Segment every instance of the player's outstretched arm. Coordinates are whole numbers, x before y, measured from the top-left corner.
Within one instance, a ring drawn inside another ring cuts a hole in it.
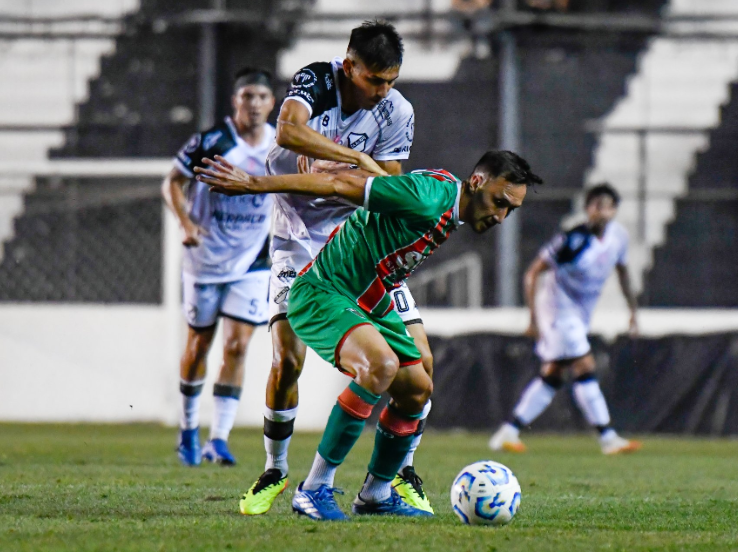
[[[537,323],[537,317],[535,297],[538,285],[538,280],[541,274],[550,268],[547,262],[542,257],[538,257],[531,263],[524,276],[524,290],[526,302],[530,312],[530,318],[529,327],[524,334],[537,340],[539,334]]]
[[[279,146],[310,158],[352,164],[375,174],[388,175],[369,155],[338,144],[309,127],[308,123],[310,115],[307,108],[298,101],[288,101],[283,104],[277,123],[277,132],[276,141]]]
[[[209,185],[214,192],[229,195],[260,194],[265,193],[293,193],[321,197],[340,197],[357,205],[363,205],[367,176],[350,174],[354,171],[341,171],[333,173],[316,173],[289,175],[252,176],[227,162],[222,156],[216,156],[214,161],[204,157],[203,162],[208,168],[196,167],[197,179]]]
[[[637,301],[634,293],[633,293],[628,269],[626,265],[619,264],[616,265],[616,269],[620,286],[627,303],[630,311],[629,332],[632,337],[637,337],[639,331],[637,321]]]

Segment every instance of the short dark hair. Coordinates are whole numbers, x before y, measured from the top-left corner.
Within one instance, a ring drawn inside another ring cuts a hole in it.
[[[403,58],[404,48],[402,39],[392,24],[378,19],[373,21],[366,21],[360,26],[352,30],[348,46],[348,51],[353,52],[371,69],[379,71],[401,66]]]
[[[591,202],[600,197],[606,195],[611,197],[615,208],[619,205],[621,198],[616,189],[606,182],[603,182],[588,189],[585,198],[585,207],[590,205]]]
[[[510,183],[530,186],[543,184],[543,180],[531,171],[529,163],[524,159],[518,155],[512,152],[503,150],[490,150],[484,154],[475,166],[472,175],[476,172],[483,172],[492,177],[502,177]]]
[[[233,91],[235,95],[242,87],[255,84],[259,85],[263,85],[269,88],[273,92],[274,88],[272,78],[273,80],[272,74],[266,70],[249,67],[244,67],[237,71],[234,76],[234,80]]]

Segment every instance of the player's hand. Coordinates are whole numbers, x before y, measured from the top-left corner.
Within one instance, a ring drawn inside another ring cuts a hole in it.
[[[374,159],[372,159],[369,155],[362,153],[357,164],[360,168],[377,175],[384,176],[388,176],[388,173],[381,168]]]
[[[194,171],[197,173],[196,179],[211,186],[211,191],[228,195],[240,195],[253,193],[254,179],[244,171],[232,165],[221,156],[216,155],[214,160],[205,157],[202,161],[209,168],[195,167]]]
[[[629,336],[634,339],[638,337],[640,333],[639,330],[636,314],[637,313],[633,312],[630,317],[629,324]]]
[[[525,330],[524,335],[533,339],[537,341],[540,335],[539,330],[537,324],[535,320],[531,320],[527,329]]]
[[[315,173],[333,173],[351,170],[356,167],[348,163],[339,162],[323,160],[315,160],[310,168],[310,172]]]
[[[183,223],[182,228],[184,236],[182,243],[185,247],[195,247],[201,245],[201,236],[207,234],[207,230],[188,219]]]
[[[304,155],[298,155],[297,160],[297,166],[298,174],[306,174],[311,172],[311,168],[310,161],[308,157]]]

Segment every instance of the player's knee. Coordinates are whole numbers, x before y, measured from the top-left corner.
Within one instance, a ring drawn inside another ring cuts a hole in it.
[[[381,355],[370,361],[369,375],[372,381],[372,388],[379,389],[385,390],[393,381],[400,367],[398,358],[394,355]]]
[[[432,353],[429,351],[422,351],[421,354],[421,361],[424,369],[427,375],[432,378],[433,375],[434,361]]]
[[[408,393],[402,400],[403,406],[409,411],[414,413],[422,411],[422,410],[430,398],[433,392],[433,384],[431,378],[426,374],[424,374],[425,377],[416,378],[412,386],[408,389]]]
[[[303,365],[303,359],[298,355],[292,352],[284,352],[274,358],[271,369],[273,379],[278,389],[283,389],[296,383],[301,373]]]
[[[239,359],[245,357],[248,345],[248,339],[237,337],[232,337],[234,338],[227,339],[224,344],[224,354],[232,358]]]

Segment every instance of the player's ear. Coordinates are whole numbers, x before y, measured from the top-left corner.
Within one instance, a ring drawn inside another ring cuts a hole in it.
[[[236,110],[237,108],[237,104],[238,98],[236,94],[233,94],[231,97],[231,101],[232,109]]]
[[[469,188],[472,193],[476,193],[483,185],[485,181],[485,176],[479,173],[474,173],[469,180]]]
[[[347,54],[343,61],[343,67],[344,73],[347,78],[350,78],[354,64],[353,60],[349,58],[351,57]]]

